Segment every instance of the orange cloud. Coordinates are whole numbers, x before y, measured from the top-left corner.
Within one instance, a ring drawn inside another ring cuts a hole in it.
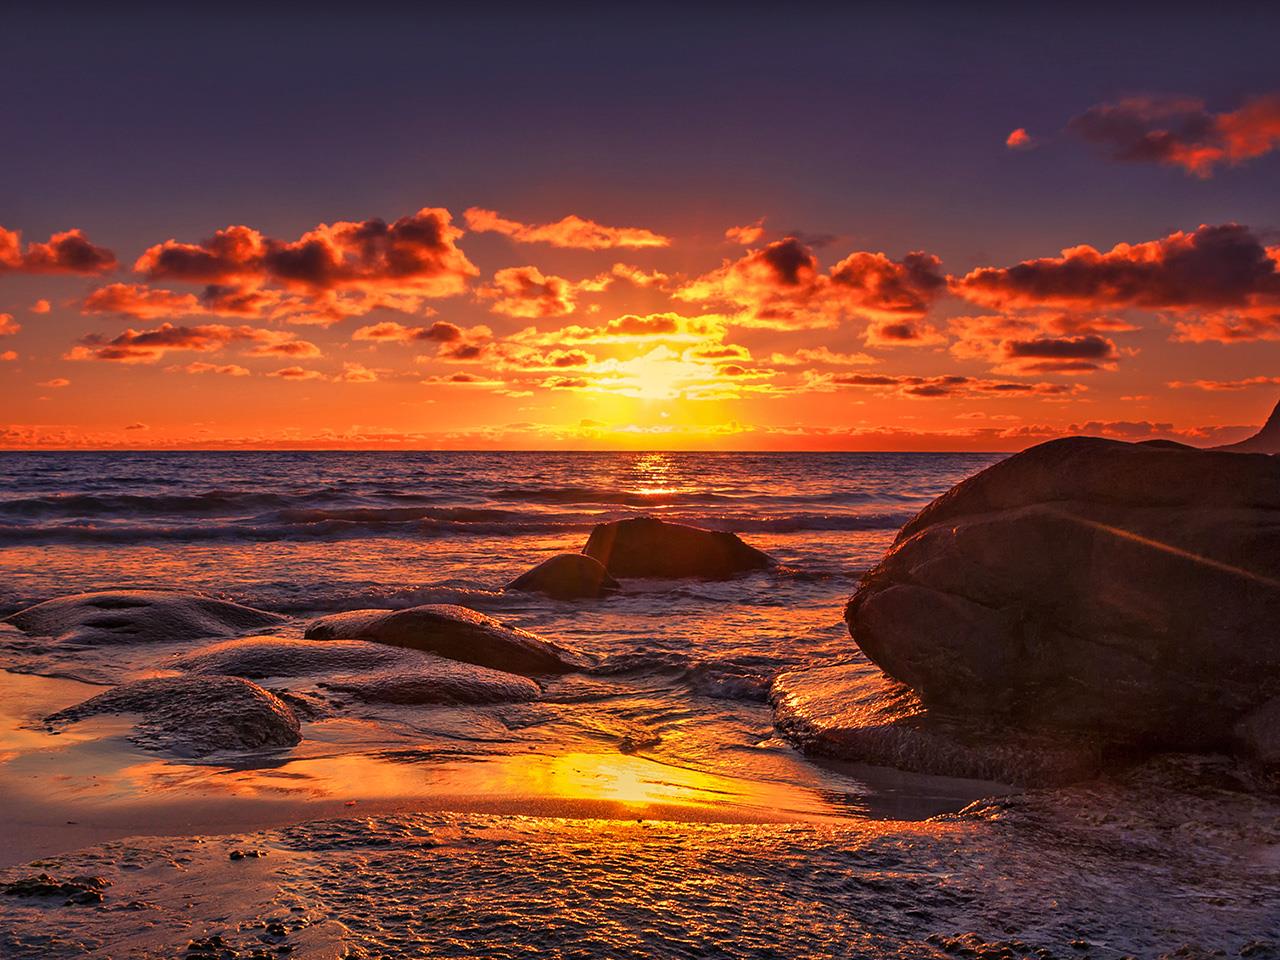
[[[1019,150],[1023,151],[1031,149],[1036,145],[1036,141],[1028,132],[1025,128],[1019,127],[1008,134],[1005,143],[1006,147],[1012,150]]]
[[[571,325],[552,331],[542,332],[531,326],[507,339],[514,342],[542,345],[558,345],[566,343],[629,343],[649,341],[687,342],[700,342],[710,339],[719,339],[724,334],[724,319],[716,315],[706,315],[693,317],[668,312],[644,315],[626,314],[594,327]]]
[[[1176,389],[1192,388],[1210,392],[1235,392],[1261,386],[1267,386],[1280,385],[1280,376],[1255,376],[1230,381],[1212,380],[1201,379],[1189,382],[1183,381],[1170,381],[1167,386]]]
[[[1280,93],[1271,93],[1250,99],[1236,110],[1217,114],[1209,112],[1201,99],[1177,96],[1137,97],[1096,105],[1069,122],[1069,129],[1086,140],[1108,149],[1113,159],[1131,162],[1150,162],[1179,167],[1200,178],[1210,178],[1216,167],[1225,164],[1234,165],[1270,152],[1280,146]]]
[[[7,350],[0,353],[0,361],[9,362],[15,361],[19,358],[19,354],[15,351]]]
[[[93,244],[77,229],[56,233],[45,243],[31,242],[23,249],[20,231],[13,231],[0,227],[0,273],[8,271],[38,274],[80,274],[87,275],[103,273],[115,267],[117,262],[112,251]]]
[[[167,353],[177,351],[212,352],[237,342],[253,345],[250,354],[258,356],[284,355],[293,356],[314,356],[320,353],[314,344],[295,340],[285,332],[244,326],[234,327],[218,324],[183,326],[164,323],[152,330],[135,330],[131,328],[110,339],[97,335],[86,336],[66,354],[66,359],[114,361],[128,363],[154,363]]]
[[[640,248],[663,247],[670,245],[671,239],[643,228],[625,227],[610,227],[573,215],[567,216],[557,222],[541,225],[530,225],[501,217],[496,211],[473,207],[466,210],[464,215],[469,228],[475,232],[496,232],[510,237],[518,242],[545,243],[558,247],[598,250],[617,248]]]
[[[960,359],[979,359],[991,364],[996,372],[1019,375],[1042,373],[1090,373],[1099,369],[1114,369],[1121,353],[1114,341],[1101,333],[1106,330],[1133,330],[1129,324],[1109,322],[1105,319],[1050,314],[1026,316],[965,316],[952,318],[949,325],[956,338],[950,350]]]
[[[184,365],[177,365],[166,368],[167,372],[180,372],[194,375],[211,374],[235,377],[249,376],[250,372],[247,368],[234,364],[216,364],[200,361],[194,361]]]
[[[519,318],[542,318],[567,315],[576,311],[578,296],[584,292],[596,292],[605,288],[611,282],[609,277],[574,282],[555,275],[545,275],[533,265],[500,269],[494,274],[492,282],[476,291],[479,299],[492,301],[490,307],[491,312]]]
[[[931,399],[942,398],[1042,396],[1061,398],[1068,398],[1084,390],[1083,386],[1050,383],[1046,382],[1034,383],[989,380],[960,375],[944,375],[931,377],[843,373],[819,373],[809,372],[806,376],[806,386],[813,390],[829,390],[841,387],[858,387],[899,394],[906,397]]]
[[[355,383],[367,383],[376,382],[379,378],[377,372],[357,362],[344,362],[343,371],[334,378],[336,382]]]
[[[40,382],[38,385],[46,388],[64,388],[70,385],[71,381],[65,378],[54,378],[49,380]]]
[[[274,312],[293,322],[325,325],[384,306],[412,312],[420,308],[423,299],[461,295],[478,271],[456,244],[463,231],[453,225],[447,209],[425,208],[389,224],[379,219],[321,224],[292,242],[270,238],[247,226],[231,226],[196,244],[170,240],[147,249],[133,267],[149,281],[164,280],[206,284],[199,306],[209,313],[254,315],[279,303]],[[280,290],[293,293],[284,299]]]
[[[22,329],[21,325],[16,322],[11,314],[5,313],[0,313],[0,336],[5,336],[17,334]]]
[[[745,246],[758,242],[764,234],[764,217],[750,224],[731,227],[726,230],[724,235],[726,240]]]
[[[269,372],[267,376],[289,381],[297,382],[319,380],[324,379],[324,374],[318,371],[297,366],[292,366]]]
[[[678,287],[674,295],[681,300],[730,304],[746,313],[733,319],[736,324],[783,329],[834,326],[843,315],[888,319],[922,315],[936,298],[947,290],[937,257],[921,252],[913,252],[897,262],[882,253],[854,252],[823,273],[810,246],[791,236],[751,251],[736,261],[725,261],[720,268]]]
[[[1087,245],[1063,249],[1061,256],[1025,261],[1009,268],[983,267],[951,282],[954,289],[967,300],[999,308],[1059,307],[1075,310],[1113,311],[1128,308],[1179,312],[1184,317],[1177,327],[1179,339],[1196,340],[1270,339],[1280,335],[1280,248],[1267,249],[1248,227],[1231,223],[1218,226],[1203,225],[1192,232],[1176,232],[1158,240],[1134,244],[1120,243],[1105,253]]]
[[[435,321],[429,326],[409,326],[393,321],[387,321],[358,328],[352,335],[353,340],[381,342],[406,342],[424,341],[442,343],[454,342],[463,339],[469,332],[454,324],[446,321]],[[486,337],[489,332],[487,327],[476,327],[471,330],[477,332],[483,331]]]
[[[933,346],[946,342],[946,337],[932,325],[915,320],[898,320],[873,323],[868,326],[864,336],[864,342],[868,347]]]
[[[51,303],[46,299],[39,299],[34,302],[30,308],[30,312],[37,314],[48,314],[51,310]]]

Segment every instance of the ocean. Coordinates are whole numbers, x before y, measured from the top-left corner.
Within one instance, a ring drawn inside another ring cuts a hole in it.
[[[548,680],[543,697],[533,704],[456,708],[349,705],[342,717],[309,724],[303,740],[282,762],[313,795],[338,796],[354,782],[377,783],[383,795],[480,791],[644,799],[654,801],[694,799],[716,809],[785,810],[798,815],[862,815],[874,809],[879,795],[861,778],[811,764],[774,733],[767,685],[780,670],[848,658],[855,650],[840,613],[861,572],[881,556],[902,524],[951,485],[998,459],[995,455],[945,454],[262,452],[0,453],[0,610],[6,613],[51,597],[109,587],[191,588],[296,618],[281,635],[298,636],[310,617],[339,610],[458,603],[597,657],[591,674]],[[777,568],[722,582],[627,581],[620,595],[569,603],[502,589],[514,577],[557,552],[580,550],[594,524],[641,513],[736,533],[779,560]],[[97,650],[60,665],[21,669],[101,682],[165,673],[170,657],[192,645],[179,637],[175,649]],[[261,795],[268,787],[241,761],[241,792]],[[144,793],[173,769],[129,774]],[[204,771],[187,771],[214,793],[226,784]],[[556,770],[530,770],[531,752]]]

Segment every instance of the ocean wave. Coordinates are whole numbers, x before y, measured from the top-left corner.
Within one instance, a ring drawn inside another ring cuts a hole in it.
[[[679,652],[663,651],[641,651],[610,656],[586,672],[595,676],[606,677],[656,674],[673,676],[685,683],[694,693],[707,697],[757,703],[767,702],[769,688],[774,676],[786,663],[773,658],[753,657],[734,659],[696,658]]]
[[[618,515],[574,514],[544,515],[475,508],[405,508],[287,509],[245,519],[212,519],[203,523],[181,518],[143,522],[81,519],[58,522],[0,523],[0,545],[81,544],[124,544],[154,541],[172,542],[318,540],[342,540],[379,537],[406,538],[472,536],[509,537],[587,531],[600,521],[616,519]],[[668,518],[700,527],[748,534],[771,533],[784,534],[811,531],[865,531],[897,529],[913,517],[908,513],[854,515],[804,514],[761,517],[722,515],[681,515]]]

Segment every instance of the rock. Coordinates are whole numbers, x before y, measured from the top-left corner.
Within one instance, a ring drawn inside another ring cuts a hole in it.
[[[1102,768],[1104,753],[1101,745],[1080,739],[1051,738],[1016,731],[1003,724],[946,717],[925,710],[912,689],[885,676],[877,667],[863,660],[784,672],[775,678],[770,690],[778,730],[805,753],[938,776],[991,780],[1018,786],[1058,785],[1085,778]]]
[[[552,557],[508,583],[505,589],[512,590],[543,593],[555,599],[567,600],[600,597],[619,588],[619,584],[598,560],[587,555],[566,553]]]
[[[866,575],[845,611],[854,640],[887,674],[911,686],[929,709],[964,717],[989,717],[1030,729],[1080,731],[1147,748],[1202,750],[1229,747],[1237,721],[1280,692],[1280,652],[1275,626],[1280,620],[1280,459],[1163,445],[1129,444],[1092,438],[1073,438],[1045,443],[1002,461],[951,489],[905,526],[884,559]]]
[[[54,637],[62,642],[86,645],[164,642],[209,637],[229,637],[285,622],[285,617],[195,593],[158,590],[117,590],[77,594],[50,600],[21,610],[4,619],[29,634]]]
[[[201,757],[219,751],[241,751],[292,746],[301,741],[299,722],[291,709],[276,696],[251,681],[233,677],[205,676],[153,678],[124,684],[44,718],[46,723],[55,726],[72,723],[103,714],[140,714],[131,739],[144,749],[160,750],[190,757]]]
[[[1234,733],[1239,750],[1244,755],[1258,760],[1265,764],[1280,765],[1280,695],[1249,713],[1235,725]]]
[[[583,550],[584,554],[597,560],[615,577],[726,579],[745,572],[767,568],[774,562],[768,555],[748,545],[733,533],[706,530],[649,517],[639,517],[596,525]]]
[[[256,636],[215,643],[175,658],[167,666],[190,673],[234,676],[256,679],[294,677],[337,672],[347,673],[412,664],[421,660],[423,655],[414,651],[366,641],[350,640],[317,641],[269,636]]]
[[[1241,453],[1260,453],[1272,455],[1280,454],[1280,404],[1279,402],[1264,425],[1257,434],[1242,441],[1233,444],[1220,446],[1212,449]]]
[[[431,604],[400,610],[359,610],[329,615],[310,622],[305,633],[306,638],[320,640],[353,639],[413,648],[454,660],[513,673],[530,675],[566,673],[586,668],[592,663],[589,658],[526,631],[511,627],[468,608],[445,604]]]
[[[482,704],[536,700],[542,693],[539,685],[526,677],[444,658],[424,653],[414,653],[417,664],[385,672],[327,680],[319,685],[325,689],[348,694],[364,701],[400,704]]]

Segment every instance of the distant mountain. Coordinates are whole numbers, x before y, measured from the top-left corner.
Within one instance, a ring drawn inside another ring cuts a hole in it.
[[[1267,421],[1258,433],[1242,441],[1232,444],[1215,447],[1211,449],[1235,452],[1248,453],[1280,454],[1280,403],[1278,403]]]

